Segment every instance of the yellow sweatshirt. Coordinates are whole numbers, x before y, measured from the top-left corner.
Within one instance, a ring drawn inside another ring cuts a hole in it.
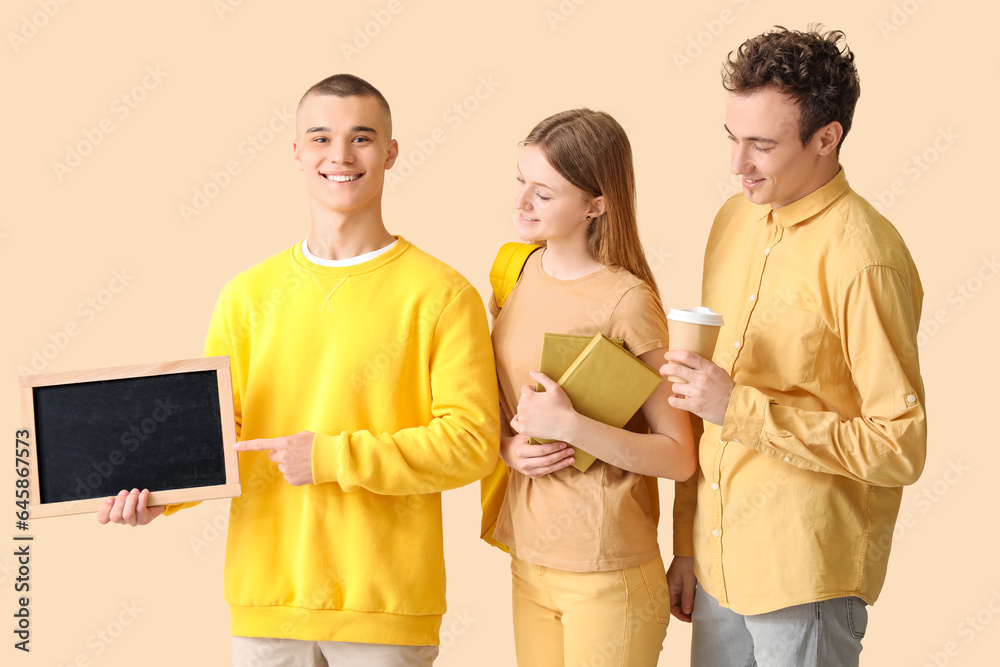
[[[458,272],[401,239],[387,253],[352,267],[324,267],[307,261],[298,245],[268,259],[234,278],[224,288],[213,315],[204,353],[231,356],[238,439],[243,440],[291,435],[304,430],[315,432],[312,454],[314,485],[290,486],[264,451],[239,454],[242,497],[232,500],[225,566],[225,587],[233,635],[414,645],[435,645],[446,602],[440,491],[471,483],[492,471],[498,459],[499,428],[496,377],[488,327],[480,295]]]

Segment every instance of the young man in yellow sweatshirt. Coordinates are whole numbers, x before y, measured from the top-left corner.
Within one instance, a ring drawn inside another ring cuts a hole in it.
[[[243,496],[232,501],[225,567],[225,595],[231,609],[235,665],[430,665],[437,654],[438,632],[446,605],[440,492],[475,481],[491,471],[497,461],[499,426],[495,369],[483,304],[477,291],[454,270],[386,230],[380,210],[384,176],[398,154],[388,105],[379,91],[358,77],[340,74],[315,84],[301,99],[296,118],[295,160],[305,179],[311,215],[309,238],[234,277],[223,289],[211,321],[204,354],[231,357]],[[105,501],[98,521],[141,525],[184,506],[146,507],[147,491],[132,490]]]

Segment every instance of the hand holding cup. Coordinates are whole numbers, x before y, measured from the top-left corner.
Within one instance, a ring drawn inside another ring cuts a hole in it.
[[[721,327],[724,321],[722,315],[704,306],[691,309],[670,309],[667,316],[669,336],[669,350],[673,351],[678,350],[690,351],[708,360],[712,358]],[[681,378],[673,375],[666,377],[671,383],[687,383]]]

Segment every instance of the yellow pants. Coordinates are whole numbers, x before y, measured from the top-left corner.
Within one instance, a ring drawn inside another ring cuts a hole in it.
[[[669,616],[669,595],[662,561],[659,556],[644,565],[623,570],[583,573],[560,570],[532,564],[516,558],[512,558],[514,633],[518,667],[655,667],[666,633]]]

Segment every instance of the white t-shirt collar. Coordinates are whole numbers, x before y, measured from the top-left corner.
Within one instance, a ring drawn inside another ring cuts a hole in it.
[[[307,245],[307,239],[303,239],[301,246],[302,252],[306,259],[315,264],[320,266],[331,267],[345,267],[360,264],[375,258],[391,249],[399,241],[395,238],[391,243],[384,247],[371,252],[360,255],[350,258],[339,260],[324,259],[317,257],[310,252]]]

